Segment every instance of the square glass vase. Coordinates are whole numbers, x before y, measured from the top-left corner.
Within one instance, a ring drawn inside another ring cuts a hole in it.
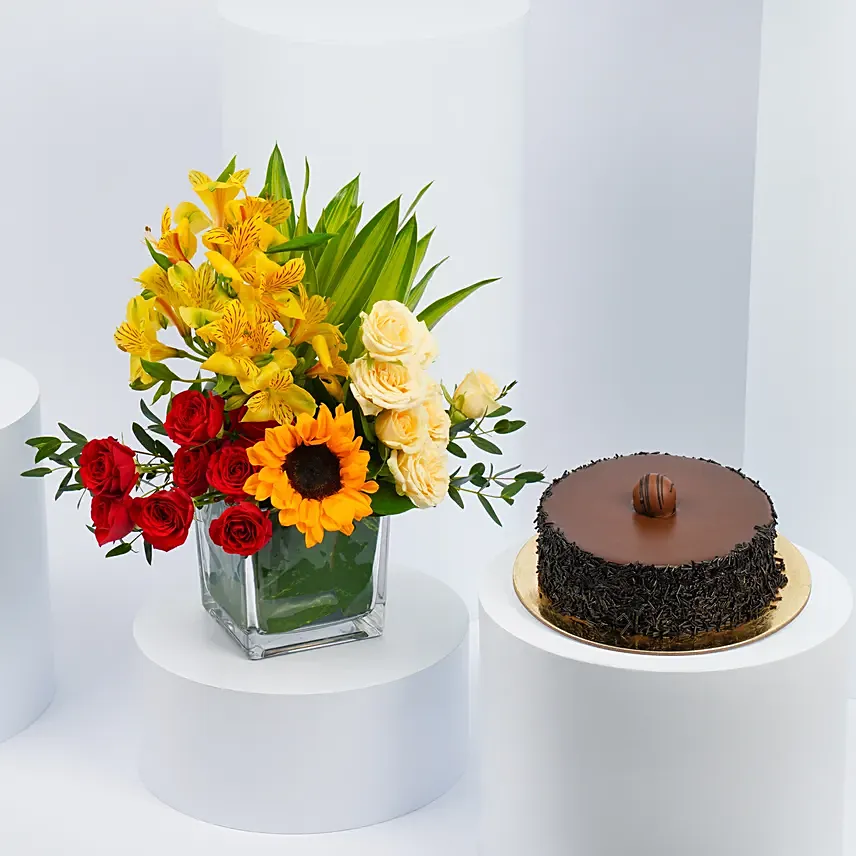
[[[274,518],[272,539],[260,552],[246,558],[226,553],[210,540],[209,523],[223,511],[222,503],[201,508],[195,517],[203,607],[231,636],[252,660],[380,636],[384,625],[389,534],[389,518],[370,517],[356,523],[352,536],[327,531],[322,543],[307,549],[304,537],[294,526],[284,527]]]

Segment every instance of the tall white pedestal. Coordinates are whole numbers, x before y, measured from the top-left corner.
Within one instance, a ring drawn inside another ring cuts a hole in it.
[[[453,386],[471,368],[482,369],[504,384],[520,377],[520,337],[509,334],[509,320],[521,317],[523,289],[533,281],[523,266],[522,211],[524,36],[529,0],[219,0],[222,23],[223,163],[236,152],[242,165],[253,168],[253,181],[263,182],[266,162],[275,141],[279,141],[296,195],[302,188],[304,156],[312,166],[309,206],[312,220],[337,190],[359,173],[365,223],[383,204],[402,195],[402,213],[425,184],[435,182],[416,209],[421,232],[436,227],[423,269],[449,256],[430,283],[424,303],[488,277],[502,277],[460,305],[436,329],[441,354],[433,374]],[[482,562],[481,544],[511,545],[530,529],[537,493],[521,493],[514,508],[504,507],[505,530],[499,530],[479,508],[464,516],[451,501],[428,514],[405,515],[396,520],[391,549],[395,560],[443,578],[476,610],[476,580],[458,569]],[[507,435],[501,443],[513,462],[525,460],[519,435]],[[522,413],[524,397],[517,389],[508,402]],[[540,457],[523,468],[541,467]],[[441,528],[447,537],[431,538]]]
[[[27,371],[4,359],[0,359],[0,523],[0,655],[0,742],[12,736],[33,722],[48,706],[54,691],[44,498],[42,480],[20,478],[20,472],[33,467],[33,450],[24,444],[27,439],[41,434],[38,382]]]
[[[792,623],[770,637],[737,649],[689,656],[659,656],[612,652],[572,640],[540,623],[519,604],[510,581],[514,554],[503,556],[484,577],[481,592],[481,852],[493,856],[615,856],[626,853],[662,856],[745,856],[842,856],[847,690],[847,627],[853,600],[845,579],[827,562],[806,551],[814,587],[806,608]]]
[[[199,604],[198,584],[189,577],[166,585],[136,617],[134,632],[142,666],[142,740],[139,769],[144,783],[155,796],[183,813],[214,824],[257,832],[298,833],[336,831],[379,823],[413,811],[445,793],[458,780],[466,765],[468,722],[468,614],[464,603],[446,585],[426,575],[392,570],[386,631],[378,638],[251,663]]]

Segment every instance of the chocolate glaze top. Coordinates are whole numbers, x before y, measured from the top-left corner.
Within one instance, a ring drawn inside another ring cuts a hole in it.
[[[618,564],[636,563],[659,566],[678,566],[725,556],[738,545],[751,541],[756,528],[773,522],[773,510],[769,497],[756,483],[735,471],[709,461],[663,454],[641,454],[603,460],[577,470],[555,483],[542,503],[547,521],[557,527],[570,542],[600,558]],[[668,518],[649,518],[634,512],[632,498],[633,486],[645,473],[660,473],[674,481],[678,499],[676,515]]]

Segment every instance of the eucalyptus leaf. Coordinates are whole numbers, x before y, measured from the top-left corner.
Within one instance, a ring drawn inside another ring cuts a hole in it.
[[[454,437],[469,430],[475,422],[471,419],[466,419],[452,425],[450,428],[450,436]]]
[[[122,542],[115,547],[108,551],[105,555],[106,558],[110,558],[120,556],[132,551],[132,546],[130,543]]]
[[[513,497],[523,489],[526,485],[526,483],[522,481],[516,480],[511,483],[503,487],[500,494],[505,498]]]
[[[145,559],[150,566],[153,558],[152,552],[153,553],[152,545],[148,541],[144,540],[143,542]]]
[[[144,416],[145,416],[152,422],[159,425],[163,424],[162,420],[146,405],[145,401],[141,400],[140,403],[140,409]]]
[[[156,441],[151,437],[148,434],[142,426],[135,422],[132,425],[132,430],[137,440],[141,443],[145,450],[156,456],[159,454],[157,448]]]
[[[464,502],[459,491],[456,486],[450,485],[448,492],[449,496],[460,508],[464,509]]]
[[[483,451],[491,454],[500,455],[502,454],[501,449],[495,444],[486,438],[478,435],[471,435],[471,439],[475,446]]]
[[[73,475],[73,470],[69,470],[61,481],[54,498],[56,501],[63,494],[70,483]]]
[[[515,432],[525,427],[526,423],[524,420],[513,420],[501,419],[495,424],[494,429],[497,433],[503,435]]]
[[[76,444],[85,444],[88,442],[86,437],[82,434],[68,427],[61,422],[57,425],[69,440]]]
[[[532,471],[527,471],[516,474],[515,480],[525,483],[538,483],[544,481],[544,475],[542,472]]]
[[[52,438],[51,440],[40,445],[35,456],[34,461],[36,463],[55,454],[60,448],[62,444],[62,441],[56,438]]]
[[[155,393],[153,397],[153,403],[155,403],[162,397],[169,394],[171,391],[171,381],[163,381],[158,388]]]
[[[43,477],[49,474],[53,471],[51,468],[45,467],[40,467],[27,470],[21,473],[21,477]]]
[[[141,358],[141,366],[144,371],[157,380],[166,381],[176,381],[180,379],[169,367],[162,363],[158,362],[152,362]]]
[[[458,291],[437,300],[419,314],[418,319],[425,322],[429,329],[433,329],[442,318],[465,299],[486,285],[498,281],[499,278],[490,278],[466,287]]]
[[[48,436],[39,436],[26,440],[26,445],[36,448],[38,448],[46,444],[57,441],[57,438]]]
[[[485,510],[491,518],[497,525],[502,526],[501,522],[490,502],[483,494],[477,494],[477,498]]]
[[[504,416],[512,412],[512,408],[505,405],[502,405],[487,415],[487,418],[496,418]]]
[[[454,456],[461,458],[467,458],[466,452],[456,443],[451,440],[447,446],[447,451]]]

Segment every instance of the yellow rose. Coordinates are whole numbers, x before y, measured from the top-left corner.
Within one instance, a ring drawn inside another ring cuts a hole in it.
[[[367,357],[361,357],[349,366],[351,389],[364,414],[369,415],[376,415],[383,410],[406,410],[414,407],[423,402],[430,392],[428,375],[417,365],[375,361]]]
[[[390,470],[395,478],[397,492],[408,497],[419,508],[428,508],[438,505],[447,495],[450,481],[445,448],[433,443],[429,443],[413,455],[395,450],[391,454],[388,462]]]
[[[428,411],[425,406],[421,405],[410,409],[397,411],[386,410],[378,416],[375,425],[376,436],[388,448],[411,454],[418,452],[429,440],[429,428]]]
[[[363,343],[369,355],[376,361],[408,363],[416,358],[417,352],[422,346],[427,329],[405,305],[396,300],[382,300],[376,302],[369,313],[361,313],[362,325],[361,334]]]
[[[453,398],[456,407],[469,419],[479,419],[492,413],[500,407],[495,398],[499,394],[500,389],[493,379],[485,373],[473,370],[468,373],[456,389]]]
[[[439,389],[426,400],[423,406],[427,415],[428,434],[433,441],[445,447],[449,444],[451,420],[446,408],[446,400]]]
[[[415,353],[415,358],[420,365],[424,368],[428,366],[436,360],[439,353],[436,340],[424,321],[419,323],[420,338],[417,345]]]

